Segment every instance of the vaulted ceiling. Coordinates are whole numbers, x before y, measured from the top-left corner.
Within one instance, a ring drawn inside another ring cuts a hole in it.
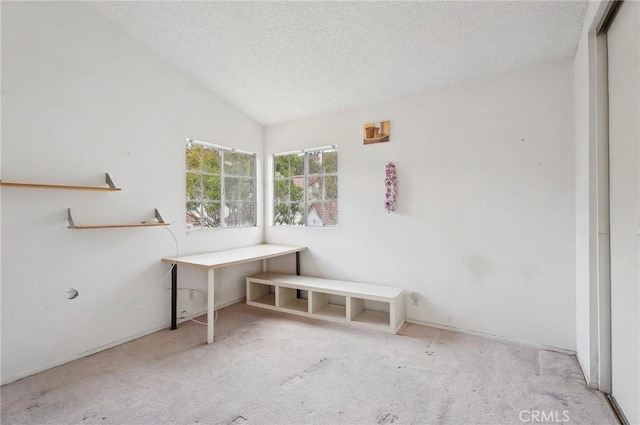
[[[516,70],[541,62],[563,60],[574,56],[587,6],[587,2],[557,1],[490,1],[452,2],[431,1],[333,2],[127,2],[107,1],[85,3],[112,21],[135,39],[263,125],[270,125],[400,97],[427,89]]]

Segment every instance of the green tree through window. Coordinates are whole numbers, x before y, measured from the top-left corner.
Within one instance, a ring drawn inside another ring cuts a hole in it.
[[[274,154],[274,224],[283,225],[334,226],[338,224],[338,165],[337,148],[333,147],[304,152],[287,154]]]
[[[256,159],[254,154],[240,153],[229,149],[188,141],[186,147],[186,216],[187,228],[243,227],[256,225],[256,198],[255,194],[256,180]]]
[[[304,224],[304,191],[303,187],[304,177],[304,154],[279,155],[274,156],[274,223],[280,225],[300,225]]]

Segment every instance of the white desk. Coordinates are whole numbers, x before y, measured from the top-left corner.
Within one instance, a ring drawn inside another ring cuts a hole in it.
[[[208,292],[207,315],[207,343],[211,344],[214,340],[214,320],[215,300],[214,296],[215,278],[215,269],[254,261],[263,260],[263,271],[266,271],[266,259],[296,253],[296,274],[300,274],[300,253],[307,247],[262,244],[252,246],[178,257],[165,257],[160,261],[172,264],[171,330],[177,328],[177,265],[208,269]]]

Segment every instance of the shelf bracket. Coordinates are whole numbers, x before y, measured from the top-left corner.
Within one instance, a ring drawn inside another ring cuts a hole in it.
[[[116,190],[118,189],[115,185],[110,176],[108,173],[105,173],[105,179],[107,184],[111,189]]]
[[[76,227],[71,214],[71,208],[68,208],[68,221],[69,225],[68,228],[75,229]],[[107,175],[108,177],[108,174]]]
[[[155,216],[159,223],[163,223],[164,224],[165,222],[159,212],[158,209],[154,209],[154,212]]]

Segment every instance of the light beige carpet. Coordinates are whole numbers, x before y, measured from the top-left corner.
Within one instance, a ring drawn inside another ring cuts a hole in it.
[[[263,310],[239,304],[219,311],[215,344],[206,345],[206,327],[191,322],[183,324],[175,331],[165,330],[50,370],[2,387],[2,425],[23,424],[390,424],[514,424],[530,423],[615,424],[616,420],[603,395],[586,387],[575,357],[414,325],[406,325],[399,335],[387,335]]]

